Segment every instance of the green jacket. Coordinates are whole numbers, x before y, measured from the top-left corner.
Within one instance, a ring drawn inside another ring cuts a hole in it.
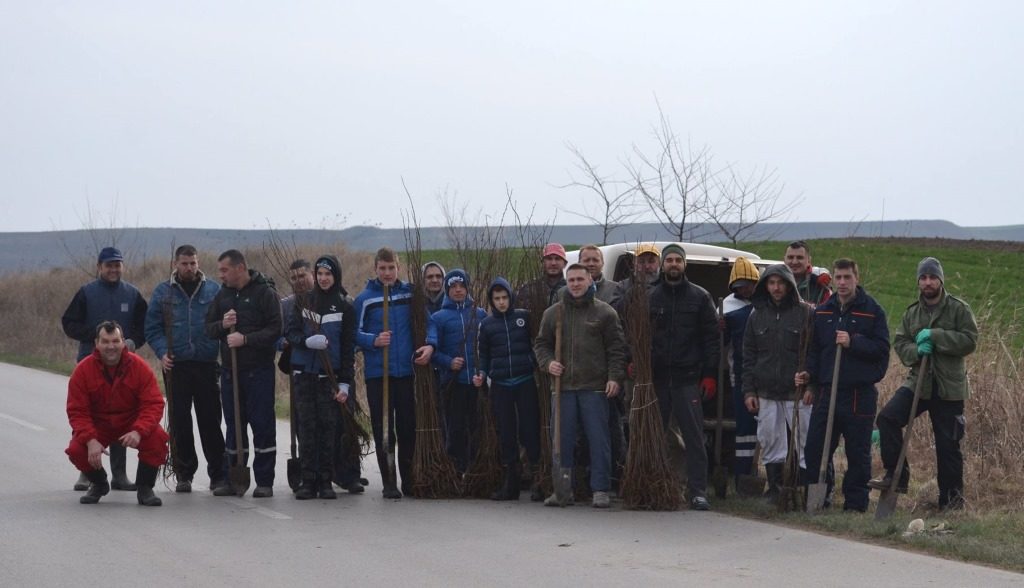
[[[977,345],[978,329],[974,316],[968,304],[943,290],[939,304],[930,314],[920,299],[909,306],[895,335],[893,346],[903,364],[911,368],[903,385],[913,390],[919,375],[920,357],[917,351],[916,338],[921,329],[930,328],[933,351],[929,363],[929,369],[922,387],[922,398],[927,399],[931,397],[933,388],[937,387],[939,398],[952,401],[966,400],[970,393],[964,358],[974,351]]]
[[[574,300],[566,289],[559,301],[544,311],[538,333],[534,342],[534,349],[539,367],[545,371],[554,359],[556,321],[562,312],[562,346],[561,362],[565,367],[561,380],[561,390],[579,390],[604,391],[608,381],[622,382],[625,376],[625,341],[618,315],[610,305],[594,298],[593,289],[589,289],[584,296]]]

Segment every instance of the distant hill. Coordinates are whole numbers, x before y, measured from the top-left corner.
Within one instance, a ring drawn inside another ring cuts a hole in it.
[[[205,251],[219,252],[229,248],[248,249],[259,248],[269,240],[270,230],[199,229],[185,228],[131,228],[127,229],[0,233],[0,273],[28,269],[46,269],[71,265],[73,260],[92,260],[101,247],[113,243],[122,248],[130,260],[164,256],[170,257],[172,244],[190,243]],[[910,220],[904,221],[768,223],[745,237],[749,241],[860,237],[903,237],[1024,242],[1024,225],[993,227],[962,227],[948,221],[936,220]],[[340,230],[284,229],[274,231],[279,238],[294,243],[329,246],[339,242],[357,250],[373,250],[386,245],[401,249],[405,246],[404,230],[357,226]],[[590,225],[559,225],[551,228],[550,240],[572,245],[601,241],[601,228]],[[614,232],[610,241],[671,240],[672,236],[657,223],[638,223],[621,227]],[[424,249],[448,248],[446,231],[442,226],[421,228],[421,244]],[[705,242],[720,242],[723,238],[709,227],[696,225],[692,234],[706,236],[695,240]]]

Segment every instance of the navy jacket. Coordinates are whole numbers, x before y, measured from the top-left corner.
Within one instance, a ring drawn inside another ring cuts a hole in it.
[[[145,326],[146,339],[158,358],[166,354],[168,350],[165,328],[165,312],[170,310],[172,334],[172,355],[175,361],[191,361],[216,362],[219,348],[219,342],[208,337],[205,331],[206,312],[220,289],[220,284],[209,280],[200,272],[200,283],[191,296],[186,293],[178,281],[175,273],[171,279],[156,286],[146,313]]]
[[[889,333],[884,309],[858,285],[854,299],[845,308],[841,308],[838,295],[833,296],[815,310],[813,339],[808,353],[807,370],[813,383],[821,389],[831,386],[836,350],[836,330],[842,330],[849,332],[851,339],[849,348],[843,350],[839,379],[840,389],[846,390],[861,387],[872,386],[883,378],[887,370],[890,350]]]
[[[293,298],[293,306],[286,325],[286,337],[291,347],[291,367],[310,374],[326,375],[327,371],[323,365],[321,352],[306,347],[306,338],[317,333],[325,335],[328,340],[328,347],[324,351],[329,359],[332,370],[339,383],[354,385],[354,370],[356,325],[353,305],[346,300],[340,287],[342,277],[340,264],[334,256],[327,255],[317,259],[316,265],[326,261],[330,266],[336,280],[329,291],[323,291],[317,284],[312,291]]]
[[[95,346],[96,328],[102,321],[115,320],[122,326],[124,338],[133,340],[138,350],[146,343],[144,330],[147,303],[135,286],[124,281],[112,283],[100,279],[96,279],[80,288],[62,316],[62,326],[65,334],[80,342],[76,361],[80,361],[91,354]]]
[[[503,313],[492,308],[492,312],[480,323],[478,341],[480,369],[494,381],[500,384],[515,381],[527,376],[532,377],[536,364],[530,331],[530,315],[528,310],[514,308],[514,295],[509,284],[505,279],[498,277],[491,284],[487,293],[489,300],[495,288],[501,287],[510,293],[510,310]]]

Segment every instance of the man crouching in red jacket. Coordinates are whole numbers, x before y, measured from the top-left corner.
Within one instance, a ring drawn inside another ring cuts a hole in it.
[[[71,462],[88,477],[91,484],[85,495],[80,498],[81,504],[94,504],[110,490],[106,471],[102,468],[101,455],[113,441],[138,450],[139,458],[136,482],[138,504],[149,506],[161,506],[162,502],[153,492],[158,468],[166,460],[168,436],[159,423],[163,415],[164,401],[152,370],[140,357],[126,349],[121,325],[114,321],[106,321],[97,326],[94,352],[77,365],[70,378],[67,401],[67,411],[73,434],[66,452]]]

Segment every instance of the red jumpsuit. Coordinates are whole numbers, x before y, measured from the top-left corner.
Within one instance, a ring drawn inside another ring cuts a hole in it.
[[[98,349],[81,361],[74,370],[69,381],[67,401],[67,412],[72,431],[72,438],[66,452],[70,460],[81,472],[94,470],[88,461],[87,442],[95,437],[106,449],[111,443],[117,443],[119,437],[133,430],[142,436],[138,446],[139,461],[155,467],[164,465],[167,455],[168,435],[159,424],[163,415],[164,401],[152,369],[139,356],[125,349],[117,366],[108,369],[103,363]]]

